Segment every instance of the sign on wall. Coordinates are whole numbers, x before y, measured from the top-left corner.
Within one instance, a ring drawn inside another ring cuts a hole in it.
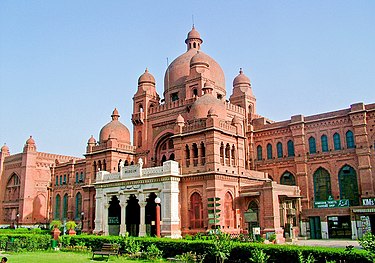
[[[362,198],[362,205],[365,206],[375,206],[375,198]]]
[[[349,200],[347,199],[341,199],[339,200],[333,200],[319,201],[315,201],[314,204],[314,208],[332,208],[345,207],[349,207]]]

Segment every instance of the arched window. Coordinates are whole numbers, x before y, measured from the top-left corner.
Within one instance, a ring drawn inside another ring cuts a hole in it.
[[[175,160],[175,155],[173,152],[171,155],[170,153],[169,160]]]
[[[324,168],[321,168],[317,169],[313,176],[314,184],[314,191],[315,201],[323,201],[328,200],[331,195],[331,188],[330,175],[327,170],[323,169]]]
[[[231,160],[232,158],[231,164],[234,165],[235,165],[235,158],[236,152],[235,147],[236,146],[232,145],[231,154]]]
[[[137,140],[138,138],[137,142],[138,141],[137,145],[138,147],[142,147],[142,131],[138,131],[138,133]]]
[[[118,172],[120,172],[121,168],[121,164],[122,160],[121,158],[118,163]]]
[[[251,217],[257,221],[253,221],[250,223],[249,224],[253,227],[259,226],[259,207],[257,203],[258,202],[252,201],[249,204],[247,212],[248,213],[252,214]]]
[[[225,226],[227,228],[233,228],[234,226],[234,214],[233,203],[233,199],[232,195],[228,192],[225,194],[224,203],[224,208]]]
[[[328,140],[326,135],[322,135],[321,138],[321,142],[322,152],[328,152]]]
[[[75,202],[75,219],[80,219],[81,214],[82,210],[82,196],[80,192],[79,191],[76,195]]]
[[[67,184],[67,177],[65,173],[63,179],[63,184]]]
[[[258,145],[257,148],[257,160],[262,160],[262,146]]]
[[[129,162],[130,161],[126,160],[125,159],[124,166],[129,166]]]
[[[63,204],[62,219],[64,219],[62,220],[67,219],[68,211],[68,194],[65,194],[63,198]]]
[[[94,161],[93,166],[93,171],[95,178],[96,176],[97,170],[97,166],[96,161]]]
[[[205,154],[206,152],[205,145],[202,141],[201,143],[201,164],[204,165],[205,165]]]
[[[294,145],[294,144],[292,140],[289,140],[287,143],[288,153],[288,157],[292,157],[295,156]]]
[[[164,162],[168,160],[167,159],[165,155],[163,155],[161,161],[162,166]]]
[[[195,87],[195,89],[193,89],[193,96],[197,96],[198,95],[198,91]]]
[[[58,186],[58,178],[60,177],[56,176],[55,179],[55,186]]]
[[[273,158],[272,154],[273,156],[272,151],[272,146],[269,142],[269,144],[267,144],[267,159],[272,159]]]
[[[107,169],[106,165],[106,161],[104,158],[103,163],[103,171],[106,171]]]
[[[142,104],[139,104],[138,106],[139,112],[143,112],[143,108]]]
[[[225,153],[226,165],[230,165],[230,147],[229,143],[227,143],[225,149]]]
[[[193,155],[193,165],[196,166],[198,165],[198,148],[196,143],[193,143],[192,147]]]
[[[277,144],[277,156],[278,158],[282,158],[283,156],[283,149],[282,144],[283,143],[279,142]]]
[[[5,199],[5,201],[12,201],[10,202],[18,201],[20,197],[20,188],[21,186],[19,176],[14,173],[13,173],[8,181],[6,188]]]
[[[349,130],[349,131],[346,132],[346,138],[347,148],[355,148],[355,146],[353,132]]]
[[[100,159],[98,162],[98,171],[102,171],[102,163]]]
[[[355,206],[359,205],[359,195],[357,177],[356,172],[351,166],[347,165],[346,165],[341,168],[339,175],[340,197],[340,199],[349,199],[349,202],[351,206]]]
[[[60,175],[60,185],[64,184],[63,183],[63,177],[64,176]]]
[[[75,183],[78,183],[79,181],[79,174],[80,173],[76,172],[75,177]]]
[[[224,165],[224,145],[222,141],[220,148],[220,156],[221,164]]]
[[[285,172],[284,172],[280,179],[280,184],[285,185],[296,185],[296,183],[294,175],[287,171]]]
[[[80,182],[84,182],[84,174],[85,173],[81,172],[80,177]]]
[[[203,207],[202,200],[201,196],[197,193],[196,192],[192,194],[190,198],[191,207],[190,212],[190,226],[192,229],[203,228]]]
[[[316,142],[314,137],[310,137],[308,141],[309,143],[309,153],[311,154],[315,154],[316,152]]]
[[[190,150],[188,145],[186,145],[185,148],[186,165],[188,168],[190,164]]]
[[[55,198],[55,208],[54,219],[61,219],[60,217],[61,203],[61,199],[59,194],[57,194]]]
[[[336,132],[333,136],[334,146],[334,150],[341,150],[341,144],[340,135],[337,133]]]

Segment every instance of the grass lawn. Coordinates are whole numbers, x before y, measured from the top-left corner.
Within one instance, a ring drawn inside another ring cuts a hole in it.
[[[93,262],[106,262],[107,257],[95,256],[94,260],[91,260],[92,256],[92,253],[65,252],[58,251],[42,251],[38,252],[31,252],[9,253],[4,252],[0,254],[0,259],[5,255],[8,259],[8,263],[48,263],[70,263]],[[162,261],[128,260],[123,257],[110,256],[108,262],[129,263],[140,262],[144,263],[155,262],[164,262]]]

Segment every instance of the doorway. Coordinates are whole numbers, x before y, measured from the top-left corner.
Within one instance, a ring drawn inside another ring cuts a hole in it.
[[[309,217],[310,231],[310,238],[313,239],[320,239],[322,238],[321,233],[321,226],[320,217],[318,216],[314,217]]]

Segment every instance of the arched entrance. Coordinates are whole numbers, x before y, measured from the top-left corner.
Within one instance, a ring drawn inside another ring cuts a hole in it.
[[[157,197],[155,193],[150,193],[146,200],[147,203],[145,209],[145,215],[146,233],[147,235],[152,236],[156,235],[156,207],[155,198]]]
[[[109,201],[108,216],[108,234],[111,235],[119,235],[120,230],[121,214],[121,207],[120,207],[118,198],[116,196],[112,196],[110,203]]]
[[[249,236],[254,238],[255,239],[257,238],[256,235],[259,235],[257,228],[260,226],[259,223],[259,208],[258,203],[254,200],[249,203],[248,208],[244,215],[245,221],[247,223],[248,227]]]
[[[139,201],[135,195],[133,194],[132,193],[127,201],[126,212],[126,230],[129,234],[131,236],[138,236],[139,234],[140,214],[140,210]]]

